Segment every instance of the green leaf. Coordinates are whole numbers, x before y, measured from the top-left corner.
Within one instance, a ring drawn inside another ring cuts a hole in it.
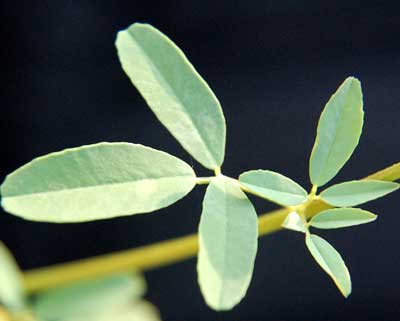
[[[376,220],[377,216],[370,212],[361,209],[355,208],[340,208],[336,209],[329,209],[321,212],[315,216],[309,221],[310,225],[317,228],[326,229],[330,229],[346,227],[369,223]]]
[[[90,314],[77,317],[70,318],[59,320],[62,321],[161,321],[160,316],[158,310],[150,303],[144,300],[133,302],[121,307],[119,307],[112,309],[107,309],[106,311],[102,311],[101,315],[96,311]]]
[[[168,206],[185,196],[195,186],[195,175],[191,167],[179,159],[168,154],[145,146],[126,143],[101,143],[67,150],[40,157],[20,168],[8,176],[1,187],[2,205],[6,211],[30,220],[56,222],[77,222],[108,218],[125,215],[150,212]]]
[[[332,179],[349,159],[358,144],[362,129],[364,115],[361,86],[359,81],[353,77],[349,77],[343,83],[327,103],[319,121],[316,140],[311,154],[310,163],[310,174],[311,182],[316,186],[322,186]]]
[[[224,160],[226,128],[225,121],[220,104],[210,88],[197,72],[180,49],[168,38],[154,27],[144,24],[135,23],[125,30],[119,32],[117,37],[116,44],[120,61],[125,72],[146,101],[159,120],[191,155],[204,166],[211,169],[219,168]]]
[[[283,223],[282,222],[282,227],[288,229],[299,232],[306,233],[307,231],[307,223],[304,217],[299,215],[296,211],[291,211],[286,217]]]
[[[316,235],[312,234],[306,234],[306,244],[310,252],[316,261],[320,266],[332,279],[344,297],[348,297],[350,295],[352,286],[351,285],[351,280],[350,275],[346,266],[343,260],[340,255],[327,241],[320,237]]]
[[[207,189],[203,204],[203,208],[199,228],[199,251],[197,267],[199,284],[205,300],[210,307],[216,310],[229,310],[239,302],[245,295],[251,280],[257,248],[257,240],[258,230],[256,213],[251,203],[241,190],[237,181],[219,176],[212,180]]]
[[[88,281],[44,292],[37,296],[33,303],[33,310],[35,314],[39,319],[48,320],[65,320],[88,317],[94,315],[100,316],[110,310],[117,310],[137,300],[142,297],[145,291],[146,287],[144,279],[139,275],[120,274],[111,277]]]
[[[253,170],[240,174],[239,180],[244,189],[259,196],[282,205],[287,206],[297,205],[303,203],[307,198],[307,192],[298,184],[285,176],[275,172],[266,170]]]
[[[358,181],[351,181],[334,185],[328,188],[321,193],[320,196],[325,202],[335,206],[355,206],[381,197],[399,189],[400,185],[398,183],[375,180],[362,180]]]
[[[0,304],[2,304],[7,308],[11,310],[18,310],[23,308],[25,304],[25,299],[23,287],[22,282],[22,275],[18,266],[15,260],[4,244],[0,241]]]
[[[86,319],[82,319],[81,321],[160,321],[161,319],[158,310],[150,303],[142,299],[141,301],[130,304],[124,308],[113,311],[113,310],[109,311],[104,315],[100,317],[96,314],[90,320]],[[74,319],[73,321],[80,321]]]

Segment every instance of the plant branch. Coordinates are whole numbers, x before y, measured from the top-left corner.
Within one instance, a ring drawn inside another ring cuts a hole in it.
[[[98,277],[110,275],[116,273],[137,270],[144,271],[175,263],[196,256],[198,249],[198,237],[196,233],[191,235],[185,236],[153,244],[132,249],[67,263],[26,271],[23,276],[26,292],[32,293],[78,281]],[[259,233],[260,236],[270,234],[279,230],[290,209],[286,208],[282,208],[271,212],[260,215],[258,219]],[[377,172],[364,179],[375,179],[389,181],[395,181],[400,179],[400,162]],[[305,215],[309,218],[321,211],[331,207],[320,200],[315,200],[308,205],[305,209]]]

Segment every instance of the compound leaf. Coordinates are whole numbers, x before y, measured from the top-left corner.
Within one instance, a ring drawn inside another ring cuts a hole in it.
[[[210,88],[193,67],[180,49],[168,38],[154,27],[144,24],[135,23],[125,30],[119,32],[117,37],[116,44],[120,61],[125,72],[147,102],[150,107],[160,121],[190,154],[204,166],[211,169],[219,168],[224,160],[226,128],[225,121],[220,104]]]
[[[306,244],[310,252],[316,261],[320,266],[332,279],[344,297],[348,297],[350,295],[352,286],[351,285],[351,280],[350,275],[346,266],[341,256],[327,241],[320,237],[316,235],[307,233],[306,236]]]
[[[272,171],[264,170],[253,170],[240,174],[239,180],[244,189],[259,196],[282,205],[287,206],[297,205],[303,203],[307,198],[307,192],[298,184],[289,178],[281,174]]]
[[[166,153],[141,145],[125,143],[101,143],[66,150],[37,158],[9,175],[1,187],[2,205],[6,211],[30,220],[56,222],[77,222],[108,218],[125,215],[150,212],[168,206],[185,196],[195,186],[195,174],[189,165],[177,158]]]
[[[355,206],[379,198],[396,190],[400,187],[398,183],[375,180],[355,180],[334,185],[328,188],[321,193],[320,196],[325,202],[334,206]]]
[[[245,295],[251,280],[257,248],[257,240],[258,230],[256,213],[251,203],[240,188],[237,181],[219,176],[211,181],[207,189],[203,204],[203,208],[199,228],[199,251],[197,267],[199,284],[205,300],[210,307],[216,310],[229,310],[239,302]]]
[[[363,106],[361,86],[359,81],[355,78],[349,76],[342,84],[328,102],[325,107],[319,120],[316,139],[310,158],[310,174],[311,182],[316,186],[321,186],[325,184],[333,178],[349,159],[357,145],[362,131],[363,119]]]
[[[22,274],[15,260],[4,244],[0,241],[0,304],[2,304],[7,308],[11,310],[18,310],[24,307],[25,303],[25,299],[22,282]]]
[[[321,212],[315,216],[310,220],[310,225],[317,228],[326,229],[330,229],[346,227],[368,223],[376,220],[377,216],[374,214],[364,210],[356,208],[340,208],[336,209],[329,209]]]
[[[33,302],[33,310],[35,314],[39,319],[48,320],[74,320],[80,318],[83,320],[94,315],[98,317],[111,310],[117,310],[124,307],[128,304],[132,303],[141,298],[145,291],[146,287],[145,281],[140,275],[120,274],[111,277],[82,282],[41,293]]]

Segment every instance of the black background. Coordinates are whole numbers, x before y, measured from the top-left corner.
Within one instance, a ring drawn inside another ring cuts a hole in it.
[[[2,42],[1,59],[2,92],[0,129],[2,138],[0,175],[2,180],[5,175],[37,156],[66,148],[103,141],[125,141],[143,144],[169,152],[191,163],[198,175],[209,175],[178,144],[158,122],[120,67],[114,46],[116,32],[134,22],[149,22],[164,32],[178,44],[218,96],[223,106],[228,128],[226,157],[223,168],[225,175],[236,176],[246,170],[260,168],[275,170],[289,176],[308,188],[308,158],[313,144],[318,117],[325,103],[345,77],[353,75],[360,79],[363,86],[366,116],[360,147],[333,182],[362,177],[399,160],[398,124],[400,99],[400,23],[398,5],[388,1],[161,1],[1,1]],[[353,320],[400,320],[400,268],[399,245],[400,205],[397,193],[367,204],[365,208],[380,214],[378,222],[356,228],[321,232],[342,254],[352,274],[353,292],[348,300],[343,299],[330,280],[316,265],[307,252],[301,234],[284,231],[261,239],[252,282],[245,299],[229,313],[215,313],[204,304],[197,285],[194,259],[146,273],[149,286],[147,297],[159,307],[164,320],[288,320]],[[0,237],[12,250],[21,266],[27,269],[138,246],[195,232],[198,224],[204,187],[200,186],[183,200],[156,213],[81,224],[61,225],[29,222],[4,213],[0,217]],[[265,202],[255,201],[257,209],[260,213],[273,207]]]

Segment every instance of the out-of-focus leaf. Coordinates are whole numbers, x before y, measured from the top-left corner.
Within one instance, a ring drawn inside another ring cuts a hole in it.
[[[161,321],[160,315],[156,307],[150,303],[144,300],[141,300],[136,302],[128,304],[125,306],[114,309],[108,310],[100,314],[96,312],[90,316],[86,316],[82,318],[65,319],[61,321]]]
[[[82,282],[72,285],[44,292],[39,295],[33,302],[33,310],[38,318],[46,321],[61,320],[68,320],[90,318],[94,315],[100,316],[110,311],[116,310],[136,301],[144,294],[146,287],[144,279],[138,275],[121,274],[106,278]]]
[[[105,315],[104,318],[101,318],[101,321],[161,321],[159,312],[156,307],[147,301],[141,300],[116,311],[110,313],[110,315]],[[93,321],[97,321],[97,319],[93,319]]]
[[[25,304],[25,298],[22,281],[22,275],[18,266],[15,260],[4,244],[0,241],[0,303],[4,305],[7,309],[14,310],[18,310],[23,308]]]

